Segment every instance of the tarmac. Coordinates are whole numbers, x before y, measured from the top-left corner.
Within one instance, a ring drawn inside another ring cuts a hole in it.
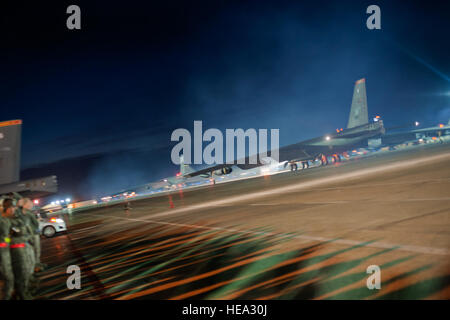
[[[50,268],[40,274],[41,286],[37,299],[412,299],[450,299],[450,144],[435,144],[388,152],[327,166],[186,190],[130,202],[131,209],[126,210],[123,203],[72,214],[65,217],[69,231],[52,239],[43,239],[42,260]],[[81,267],[81,289],[68,290],[66,269],[71,263]],[[369,278],[368,267],[375,265],[380,268],[381,289],[368,289],[367,282]]]

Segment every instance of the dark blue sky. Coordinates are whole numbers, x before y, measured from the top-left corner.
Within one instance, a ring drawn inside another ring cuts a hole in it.
[[[71,162],[94,155],[102,159],[85,169],[84,188],[97,195],[106,183],[111,189],[150,181],[174,174],[177,170],[170,160],[170,135],[175,128],[192,129],[194,120],[203,120],[204,128],[280,128],[280,145],[285,145],[324,134],[346,125],[355,81],[365,76],[370,116],[381,115],[387,128],[416,120],[427,123],[447,122],[450,117],[450,6],[446,1],[254,1],[131,1],[121,2],[79,1],[36,2],[14,1],[3,6],[0,23],[1,53],[0,101],[3,120],[19,118],[24,119],[22,166],[28,168],[65,159]],[[71,4],[79,4],[82,14],[82,30],[70,31],[66,29],[66,7]],[[382,31],[366,29],[366,7],[372,4],[380,5]]]

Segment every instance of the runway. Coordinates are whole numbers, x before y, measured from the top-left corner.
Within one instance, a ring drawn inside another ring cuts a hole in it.
[[[214,185],[131,202],[131,210],[125,210],[122,203],[65,216],[69,229],[67,234],[43,241],[43,260],[51,267],[41,275],[43,282],[37,299],[430,299],[450,299],[450,145],[417,146],[408,150],[385,153],[319,168]],[[71,264],[80,265],[82,272],[82,289],[67,290],[65,269]],[[368,290],[366,283],[369,276],[366,271],[372,264],[381,268],[381,289]]]

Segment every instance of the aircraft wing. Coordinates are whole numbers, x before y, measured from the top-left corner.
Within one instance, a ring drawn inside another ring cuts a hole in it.
[[[40,197],[55,193],[56,193],[58,189],[57,180],[57,176],[49,176],[47,177],[39,178],[16,182],[8,184],[0,185],[0,194],[5,194],[13,192],[19,193],[23,196],[32,197]]]
[[[419,129],[417,129],[409,131],[411,133],[419,133],[423,132],[436,131],[449,130],[450,128],[450,127],[448,124],[447,126],[439,127],[440,126],[434,127]]]
[[[219,164],[214,166],[205,168],[195,171],[184,174],[183,177],[187,177],[188,178],[205,174],[208,174],[214,171],[221,170],[221,169],[229,167],[233,165],[234,164]]]
[[[319,153],[321,148],[310,147],[300,143],[289,145],[290,146],[283,147],[278,150],[280,157],[279,161],[297,161],[314,159],[315,156]],[[268,155],[264,155],[264,157],[260,156],[258,163],[250,163],[250,157],[246,157],[243,164],[239,164],[236,160],[233,164],[218,164],[214,166],[209,167],[194,171],[190,171],[182,175],[183,177],[188,178],[201,175],[208,174],[215,171],[236,166],[242,170],[246,170],[261,166],[266,164],[260,160]],[[270,151],[269,156],[273,154]],[[307,152],[310,151],[311,153]]]

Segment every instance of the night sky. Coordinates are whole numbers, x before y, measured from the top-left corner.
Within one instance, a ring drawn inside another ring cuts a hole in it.
[[[57,173],[62,192],[80,198],[101,195],[175,174],[179,169],[170,161],[170,151],[174,144],[169,138],[175,128],[193,129],[193,120],[202,120],[204,128],[280,128],[280,145],[286,145],[327,133],[346,125],[355,81],[365,76],[370,117],[380,115],[388,128],[417,120],[424,124],[446,123],[450,118],[450,6],[448,1],[209,1],[54,1],[3,1],[1,5],[0,36],[1,62],[0,92],[1,120],[23,119],[22,148],[23,177]],[[73,3],[81,7],[81,30],[68,30],[66,8]],[[373,3],[381,7],[381,30],[368,30],[366,8]]]

